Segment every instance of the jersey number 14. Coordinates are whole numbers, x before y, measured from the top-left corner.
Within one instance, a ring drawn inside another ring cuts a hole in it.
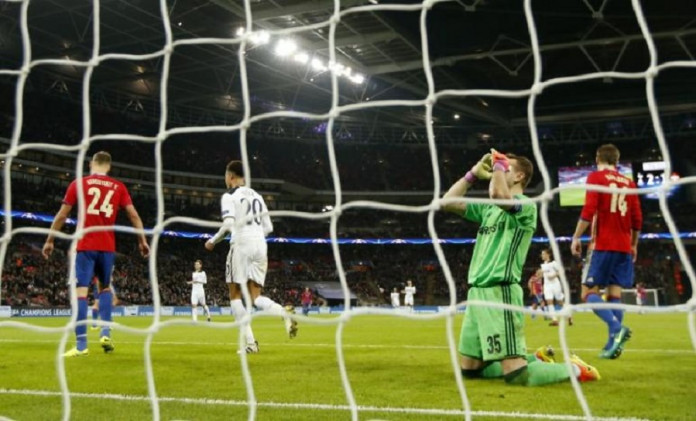
[[[621,214],[621,216],[625,216],[628,208],[628,205],[626,201],[626,197],[625,193],[614,192],[611,197],[610,210],[611,213],[616,213],[618,210]],[[618,186],[614,183],[610,183],[608,187],[615,188]]]

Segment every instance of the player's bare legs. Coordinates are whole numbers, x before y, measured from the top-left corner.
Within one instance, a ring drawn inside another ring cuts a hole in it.
[[[242,292],[240,286],[235,283],[228,283],[230,303],[235,320],[240,320],[248,314],[246,309],[242,301]],[[254,353],[259,353],[258,343],[255,339],[251,325],[249,324],[240,327],[244,332],[246,343],[245,350],[239,352]]]
[[[286,331],[291,339],[296,337],[298,328],[297,327],[297,322],[291,317],[289,312],[285,310],[282,306],[269,298],[265,296],[261,295],[262,287],[251,279],[247,284],[252,301],[257,308],[261,310],[266,311],[274,315],[278,315],[282,317],[285,323]]]

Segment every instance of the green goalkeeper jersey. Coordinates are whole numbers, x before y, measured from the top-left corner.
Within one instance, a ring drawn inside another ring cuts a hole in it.
[[[488,287],[502,284],[519,283],[522,275],[522,270],[537,223],[537,209],[534,203],[518,204],[507,211],[495,205],[471,203],[467,205],[464,218],[480,224],[468,274],[468,284],[477,287]],[[516,195],[515,199],[525,199],[525,195]]]

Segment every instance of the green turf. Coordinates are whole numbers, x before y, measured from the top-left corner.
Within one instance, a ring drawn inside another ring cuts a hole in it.
[[[446,339],[445,320],[424,321],[388,316],[355,316],[345,327],[343,338],[348,374],[358,406],[376,408],[360,411],[359,419],[418,420],[458,419],[461,415],[446,415],[443,410],[461,411],[463,407],[456,385]],[[635,332],[621,359],[610,361],[597,359],[598,349],[604,342],[604,326],[592,314],[579,314],[575,326],[569,328],[568,342],[587,362],[597,365],[603,380],[582,386],[595,417],[630,417],[659,420],[691,420],[696,415],[696,394],[693,387],[696,370],[696,357],[690,344],[685,315],[627,315],[627,323]],[[253,320],[262,353],[248,356],[258,406],[257,419],[299,420],[316,419],[350,420],[337,362],[335,326],[303,323],[296,340],[286,339],[280,319],[262,318]],[[247,398],[239,357],[235,352],[236,329],[208,329],[203,326],[164,326],[153,338],[152,357],[161,418],[198,420],[247,419]],[[147,397],[144,352],[145,337],[114,331],[115,353],[106,356],[97,345],[97,333],[90,330],[91,356],[65,360],[70,391],[96,396],[72,396],[71,419],[150,420],[153,412]],[[55,355],[60,336],[0,326],[0,415],[19,420],[57,420],[62,414]],[[474,411],[515,412],[532,414],[582,415],[581,408],[569,383],[537,388],[506,386],[502,380],[466,381],[468,397]],[[559,346],[558,330],[541,320],[527,321],[527,338],[530,349],[545,344]],[[117,320],[131,327],[146,327],[151,318],[122,318]],[[60,326],[66,319],[22,319],[30,323],[45,326]],[[387,412],[379,408],[437,409],[439,413]],[[117,400],[104,394],[129,395],[136,400]],[[503,415],[474,416],[474,419],[504,419]],[[455,338],[462,319],[458,316],[455,323]],[[43,395],[27,395],[28,391],[49,392]],[[6,392],[10,389],[25,391],[20,394]],[[308,404],[326,405],[320,408],[309,408]],[[296,407],[271,404],[301,404]]]
[[[560,206],[582,206],[585,200],[586,190],[579,188],[573,189],[564,190],[559,193],[560,201]]]

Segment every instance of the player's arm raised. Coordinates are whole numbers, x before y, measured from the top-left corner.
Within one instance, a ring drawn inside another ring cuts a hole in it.
[[[73,206],[62,203],[61,207],[55,216],[50,228],[52,232],[49,233],[47,237],[44,245],[42,251],[44,258],[48,259],[52,253],[54,249],[54,236],[53,231],[59,231],[61,230],[71,211],[72,207]]]
[[[124,208],[129,219],[133,227],[139,230],[144,230],[144,226],[142,221],[137,211],[133,205],[129,204]],[[146,238],[144,232],[137,233],[138,239],[138,245],[140,252],[143,257],[149,257],[149,246]]]
[[[506,176],[507,172],[510,171],[510,163],[507,157],[503,154],[493,149],[491,150],[492,172],[492,177],[489,186],[489,197],[492,199],[504,199],[508,200],[514,198],[507,183]],[[515,205],[509,204],[497,205],[501,208],[507,210],[511,209]]]
[[[464,196],[471,187],[479,180],[490,180],[492,175],[491,171],[491,154],[489,153],[483,156],[465,175],[452,185],[442,198],[449,199],[458,198]],[[466,211],[466,203],[449,203],[442,206],[445,211],[462,214]]]

